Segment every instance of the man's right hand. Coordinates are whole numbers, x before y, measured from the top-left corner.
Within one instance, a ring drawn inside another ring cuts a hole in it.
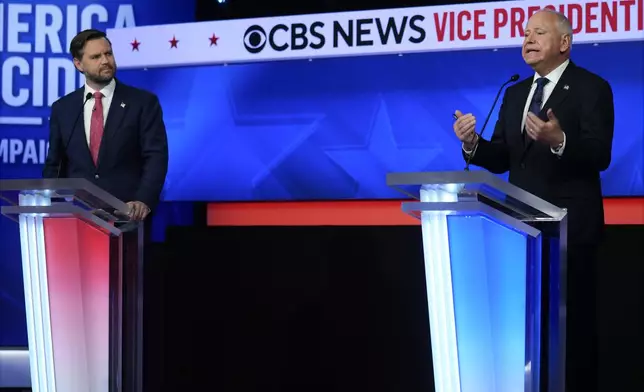
[[[471,113],[463,114],[460,110],[456,110],[455,115],[457,118],[453,126],[455,133],[458,138],[463,144],[464,149],[471,151],[474,147],[477,140],[478,136],[475,129],[476,125],[476,118]]]

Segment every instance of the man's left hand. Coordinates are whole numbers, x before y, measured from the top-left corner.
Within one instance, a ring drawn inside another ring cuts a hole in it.
[[[548,109],[547,114],[549,120],[545,122],[531,112],[528,113],[526,121],[526,130],[530,138],[548,145],[552,148],[555,148],[564,142],[564,134],[561,128],[558,120],[553,113],[552,109]]]
[[[145,203],[138,201],[133,201],[126,203],[129,207],[129,211],[128,214],[131,219],[137,221],[141,221],[145,219],[151,211],[149,207]]]

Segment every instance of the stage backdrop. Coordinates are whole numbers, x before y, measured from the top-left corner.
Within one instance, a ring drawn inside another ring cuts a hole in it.
[[[123,81],[153,88],[160,96],[169,128],[171,159],[165,194],[167,200],[254,200],[351,199],[393,198],[401,196],[385,185],[386,172],[413,171],[462,170],[464,165],[459,142],[454,135],[452,114],[456,109],[474,113],[482,124],[500,85],[517,72],[523,77],[532,77],[531,69],[525,66],[518,48],[426,53],[268,62],[227,66],[212,65],[183,68],[150,68],[142,78],[139,71],[122,71]],[[644,195],[644,117],[643,68],[644,42],[580,45],[574,47],[572,60],[611,81],[615,97],[616,115],[612,165],[603,175],[604,194],[608,196]],[[484,134],[491,136],[498,106]]]
[[[531,79],[534,73],[524,64],[519,50],[527,17],[541,8],[550,6],[570,16],[574,34],[573,61],[606,78],[615,90],[616,126],[612,166],[602,176],[606,196],[644,196],[644,95],[643,91],[644,23],[644,0],[618,1],[559,0],[551,5],[542,1],[530,0],[363,11],[138,27],[109,31],[120,66],[137,71],[120,73],[124,81],[154,89],[160,96],[169,126],[171,157],[165,200],[233,200],[374,199],[400,196],[385,185],[386,172],[460,170],[464,167],[459,144],[452,132],[452,113],[457,109],[475,114],[482,124],[500,85],[516,73]],[[496,112],[486,131],[491,135]]]
[[[43,4],[14,0],[0,4],[0,56],[2,63],[0,122],[0,178],[39,177],[47,149],[47,118],[52,101],[82,84],[66,52],[70,40],[79,30],[89,27],[109,29],[122,81],[157,92],[162,103],[170,141],[170,168],[163,198],[168,201],[265,200],[381,198],[399,197],[385,186],[385,173],[393,171],[462,170],[460,147],[451,130],[453,110],[475,113],[482,123],[499,86],[515,73],[530,78],[531,70],[522,63],[519,47],[526,17],[546,3],[535,1],[459,5],[187,24],[171,24],[193,20],[193,3],[176,0],[124,2],[52,1]],[[572,60],[610,80],[615,94],[616,128],[612,167],[602,176],[606,196],[643,195],[644,151],[643,41],[642,0],[597,2],[561,0],[552,5],[571,15],[576,34]],[[1,251],[0,259],[0,345],[26,345],[17,228],[12,222],[0,218]],[[485,133],[491,136],[495,113]]]

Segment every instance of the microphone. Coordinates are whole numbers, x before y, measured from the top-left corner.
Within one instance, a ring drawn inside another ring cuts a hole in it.
[[[60,174],[63,161],[67,153],[67,149],[76,128],[77,123],[84,112],[84,107],[88,100],[92,98],[93,94],[90,92],[88,92],[85,97],[83,104],[79,113],[76,118],[69,136],[68,137],[66,142],[63,146],[63,154],[60,159],[57,170],[57,177],[55,178],[60,178]]]
[[[520,78],[520,74],[515,74],[508,80],[502,84],[498,92],[491,108],[478,135],[476,142],[472,150],[472,152],[468,157],[464,170],[469,172],[469,166],[472,159],[480,141],[483,135],[483,133],[491,115],[499,98],[501,93],[505,86],[511,83],[515,82]]]

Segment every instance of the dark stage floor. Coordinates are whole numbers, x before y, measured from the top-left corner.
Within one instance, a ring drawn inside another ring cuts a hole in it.
[[[153,321],[147,323],[149,391],[174,391],[178,387],[227,391],[314,391],[431,392],[433,380],[422,261],[420,231],[413,227],[332,227],[258,228],[179,228],[170,230],[167,243],[156,251],[164,252],[148,270],[148,317]],[[632,226],[609,227],[602,251],[599,279],[600,372],[596,376],[600,391],[644,391],[643,363],[640,354],[643,350],[644,268],[641,257],[644,253],[644,228]]]

